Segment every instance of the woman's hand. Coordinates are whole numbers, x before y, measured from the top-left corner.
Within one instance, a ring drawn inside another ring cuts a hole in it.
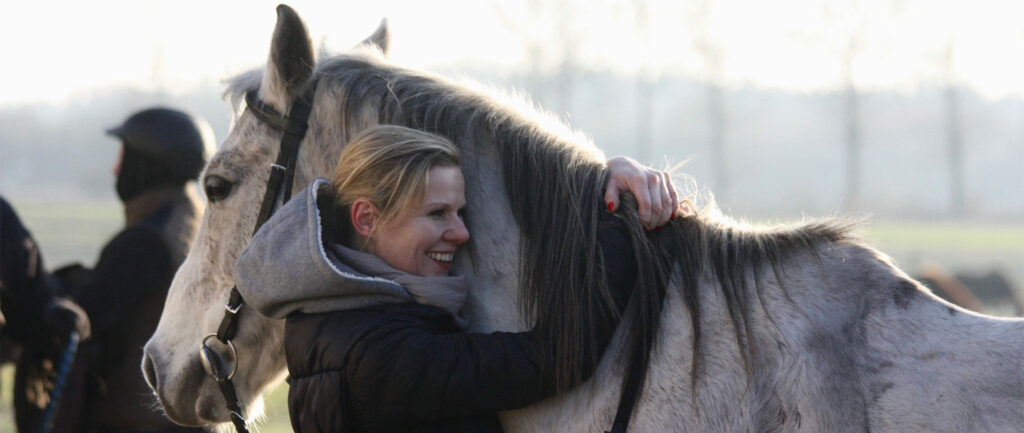
[[[679,203],[676,191],[672,184],[671,177],[668,173],[647,167],[630,158],[621,156],[612,158],[607,161],[607,166],[609,170],[609,180],[606,191],[605,200],[611,213],[617,211],[619,207],[619,196],[621,191],[627,190],[635,196],[638,204],[639,217],[642,224],[648,231],[659,228],[675,215]]]

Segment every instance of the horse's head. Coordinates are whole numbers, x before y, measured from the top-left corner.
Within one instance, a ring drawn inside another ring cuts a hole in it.
[[[201,181],[208,200],[208,205],[190,252],[174,279],[157,329],[146,345],[142,369],[148,382],[171,420],[184,425],[206,425],[231,421],[216,382],[205,374],[198,352],[202,338],[217,331],[234,281],[235,262],[249,240],[270,175],[269,169],[277,155],[281,134],[260,122],[252,113],[246,111],[238,116],[229,134],[206,168]],[[295,11],[284,5],[278,7],[278,18],[265,71],[255,71],[233,79],[233,85],[244,94],[245,90],[258,89],[259,98],[279,112],[286,113],[294,101],[312,85],[315,60],[312,44],[306,27]],[[282,379],[286,373],[283,348],[283,322],[265,318],[255,311],[243,308],[239,314],[238,331],[233,341],[237,351],[237,371],[233,381],[246,418],[250,420],[261,412],[261,393]],[[316,100],[310,119],[310,130],[302,144],[294,188],[301,188],[313,177],[326,175],[334,164],[321,162],[314,164],[319,126],[315,124],[319,104]],[[384,23],[367,41],[382,49],[387,48],[387,29]]]

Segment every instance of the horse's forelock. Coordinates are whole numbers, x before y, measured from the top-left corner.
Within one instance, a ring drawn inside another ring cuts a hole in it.
[[[252,69],[225,80],[225,89],[222,95],[231,105],[235,119],[241,116],[245,94],[249,91],[258,89],[263,77],[264,67]]]

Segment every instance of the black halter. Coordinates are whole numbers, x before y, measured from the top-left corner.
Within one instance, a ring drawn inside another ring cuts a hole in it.
[[[253,234],[270,218],[276,207],[279,195],[281,205],[290,199],[299,146],[306,134],[316,85],[314,81],[305,94],[294,102],[287,116],[282,114],[258,98],[255,90],[246,93],[247,110],[264,124],[275,130],[282,132],[280,148],[276,162],[271,165],[270,175]],[[232,287],[229,300],[225,306],[225,314],[215,334],[209,334],[202,340],[200,348],[200,358],[207,373],[217,382],[226,402],[233,423],[239,433],[248,433],[241,405],[232,382],[238,364],[237,353],[232,341],[237,331],[238,314],[244,305],[244,300],[236,287]],[[229,348],[232,358],[227,362],[214,350],[207,345],[207,341],[214,337]],[[222,365],[231,365],[230,371],[223,371]]]

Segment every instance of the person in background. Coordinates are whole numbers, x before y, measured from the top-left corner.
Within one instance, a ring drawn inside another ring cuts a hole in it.
[[[4,198],[0,197],[0,363],[17,362],[25,352],[31,357],[46,357],[53,360],[60,356],[74,331],[81,341],[90,337],[89,319],[83,310],[63,293],[62,288],[53,276],[46,272],[38,245],[13,208]],[[28,390],[32,394],[32,398],[47,399],[46,391],[53,388],[53,381],[46,381],[44,388]]]
[[[75,372],[86,376],[79,387],[68,387],[66,399],[76,399],[85,403],[81,419],[60,421],[70,426],[64,431],[87,432],[197,432],[204,430],[177,426],[154,408],[148,387],[139,371],[143,346],[156,327],[173,276],[185,258],[202,210],[192,181],[197,179],[215,145],[214,135],[206,120],[174,109],[152,108],[135,113],[120,125],[106,132],[121,141],[121,154],[114,168],[117,194],[124,206],[125,227],[104,246],[95,268],[88,269],[78,264],[67,266],[55,272],[91,319],[93,339],[80,348],[75,363]],[[41,405],[21,399],[26,409],[17,415],[35,419]]]

